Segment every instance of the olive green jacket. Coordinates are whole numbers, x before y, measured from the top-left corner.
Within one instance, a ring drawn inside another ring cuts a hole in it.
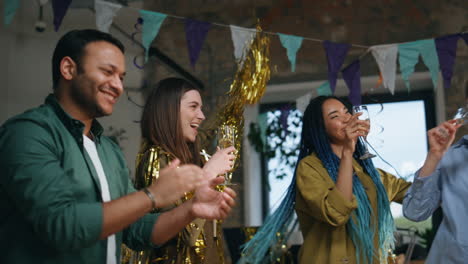
[[[343,264],[356,264],[356,251],[353,243],[346,229],[346,225],[353,211],[358,206],[354,195],[351,201],[347,200],[336,187],[322,163],[314,153],[301,160],[297,168],[296,181],[297,185],[296,204],[295,208],[297,213],[304,242],[299,253],[299,263],[304,264]],[[410,183],[383,171],[379,170],[382,182],[387,192],[390,201],[395,201],[401,203]],[[357,162],[353,159],[353,167],[365,190],[370,202],[373,212],[377,211],[377,195],[375,186],[372,180]],[[374,239],[374,248],[378,248],[378,235]],[[377,221],[377,215],[374,213],[373,220]],[[373,263],[378,263],[377,258]],[[368,264],[361,261],[360,264]],[[374,233],[378,234],[378,230]]]

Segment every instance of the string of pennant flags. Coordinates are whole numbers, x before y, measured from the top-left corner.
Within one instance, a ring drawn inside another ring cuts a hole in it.
[[[394,95],[397,61],[401,74],[409,93],[411,87],[409,78],[414,71],[420,57],[430,73],[435,88],[438,81],[438,72],[441,71],[445,89],[449,88],[456,56],[457,43],[461,37],[468,46],[468,33],[464,32],[428,39],[414,41],[410,42],[368,46],[344,43],[335,43],[330,41],[280,33],[261,31],[264,33],[278,36],[282,45],[286,50],[286,54],[291,65],[291,71],[295,72],[296,60],[296,55],[304,40],[309,41],[321,42],[325,51],[328,65],[328,81],[316,88],[317,95],[329,95],[334,93],[338,76],[340,72],[349,90],[349,100],[355,105],[361,104],[360,61],[365,54],[372,54],[379,68],[380,74],[379,82]],[[256,34],[257,29],[201,21],[137,8],[143,21],[142,34],[142,44],[145,49],[145,63],[148,58],[148,52],[151,44],[158,34],[162,24],[167,17],[184,20],[186,37],[190,63],[194,68],[197,61],[206,36],[213,25],[230,28],[234,50],[233,54],[236,61],[241,65],[247,53],[249,46]],[[95,0],[96,26],[101,31],[108,32],[114,18],[121,8],[137,9],[130,7],[123,7],[122,5],[101,0]],[[58,31],[72,0],[52,0],[54,30]],[[5,0],[4,17],[4,22],[7,26],[12,22],[14,15],[19,6],[19,0]],[[344,61],[351,47],[362,48],[366,51],[357,59],[343,67]],[[311,95],[308,94],[298,100],[304,101]],[[45,5],[48,0],[41,0],[41,5]]]

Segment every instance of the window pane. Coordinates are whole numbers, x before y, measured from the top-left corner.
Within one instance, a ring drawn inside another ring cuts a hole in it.
[[[368,140],[371,145],[385,161],[378,157],[374,158],[373,161],[375,166],[405,179],[409,181],[413,181],[414,174],[422,165],[425,159],[427,152],[427,141],[426,132],[427,128],[425,108],[423,99],[414,101],[396,102],[380,104],[369,104],[368,107],[370,113],[371,123],[371,129]],[[397,227],[402,228],[416,227],[421,231],[432,226],[430,219],[420,223],[411,222],[403,217],[402,206],[397,203],[391,203],[391,210]],[[374,153],[374,149],[369,151]]]
[[[298,148],[300,141],[300,135],[302,127],[302,113],[295,109],[290,109],[288,113],[287,123],[287,134],[282,127],[282,121],[281,110],[275,110],[267,112],[268,119],[268,126],[275,129],[276,131],[281,130],[281,138],[274,133],[270,134],[267,138],[269,146],[275,149],[274,156],[267,161],[268,177],[270,187],[270,191],[268,194],[269,207],[268,208],[270,213],[279,205],[285,192],[290,184],[297,160]],[[285,153],[290,156],[285,157]]]

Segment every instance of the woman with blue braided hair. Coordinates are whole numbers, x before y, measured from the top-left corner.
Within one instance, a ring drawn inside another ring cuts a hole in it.
[[[284,232],[290,224],[295,209],[304,241],[299,253],[299,263],[309,263],[325,264],[332,263],[365,264],[386,263],[388,250],[393,247],[394,224],[390,209],[390,201],[402,202],[410,183],[374,167],[371,159],[363,160],[359,159],[365,149],[357,137],[367,135],[370,123],[358,119],[359,114],[352,115],[348,103],[334,96],[320,96],[311,100],[304,113],[299,156],[294,177],[286,195],[278,209],[268,217],[256,236],[244,247],[244,263],[266,263],[272,257],[271,246],[278,242],[276,232]]]

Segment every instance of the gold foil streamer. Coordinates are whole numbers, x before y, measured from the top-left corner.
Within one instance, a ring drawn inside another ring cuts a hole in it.
[[[270,78],[270,67],[269,63],[270,57],[269,50],[270,40],[268,36],[262,33],[260,26],[257,27],[256,37],[251,44],[250,49],[243,63],[243,67],[237,72],[234,80],[230,88],[228,95],[233,96],[240,96],[243,103],[254,104],[258,102],[265,92],[266,84]]]
[[[262,30],[258,24],[257,29],[256,36],[251,45],[243,64],[238,64],[238,71],[236,72],[234,80],[230,87],[230,90],[227,94],[229,100],[221,110],[218,115],[217,126],[228,125],[235,127],[235,147],[238,151],[236,160],[233,171],[237,167],[240,159],[239,153],[241,148],[244,123],[243,113],[245,104],[254,104],[258,102],[263,95],[266,89],[266,85],[270,78],[270,51],[269,53],[270,40],[268,36],[262,33]]]

